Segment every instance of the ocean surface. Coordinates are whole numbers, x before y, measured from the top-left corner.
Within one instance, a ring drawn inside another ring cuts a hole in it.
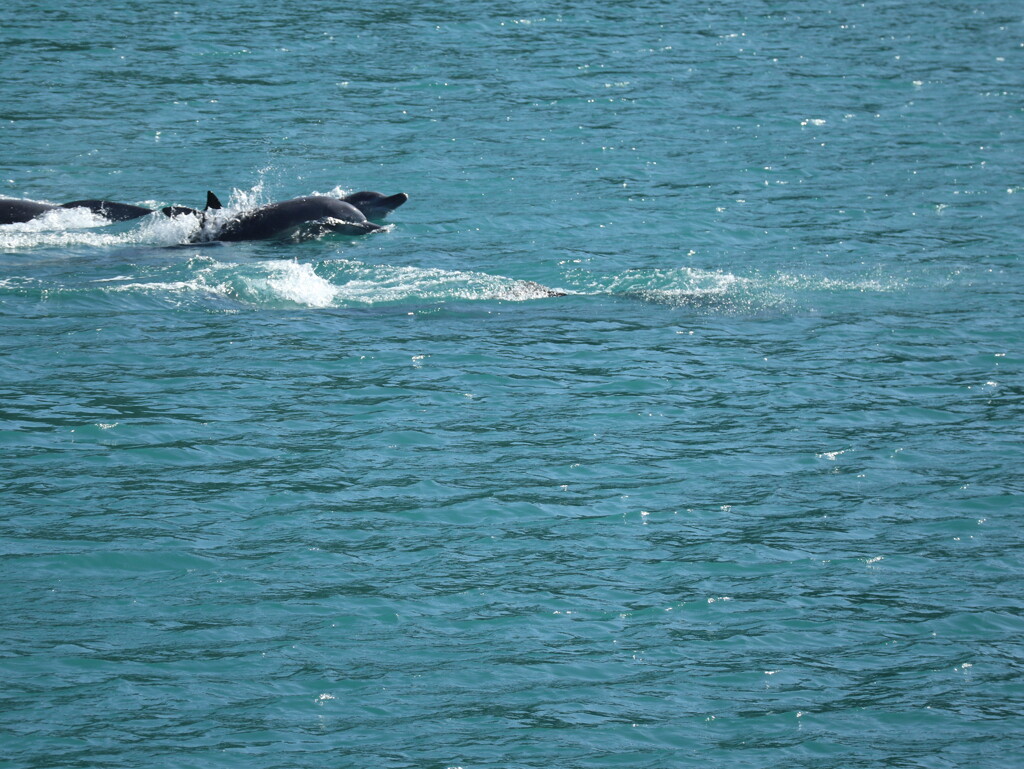
[[[0,7],[0,196],[61,203],[91,197],[149,206],[201,206],[212,189],[232,212],[291,197],[368,190],[411,195],[379,234],[233,243],[190,243],[195,219],[155,215],[114,225],[76,208],[0,228],[0,768],[246,769],[945,768],[1024,767],[1024,8],[1018,0],[629,2],[505,3],[174,2],[15,0]]]

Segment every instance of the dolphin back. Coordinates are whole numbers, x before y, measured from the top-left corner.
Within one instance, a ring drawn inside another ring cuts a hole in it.
[[[126,221],[142,217],[153,212],[150,208],[104,200],[88,199],[69,202],[61,205],[62,208],[87,208],[93,213],[114,222]]]
[[[27,222],[48,211],[58,207],[52,204],[41,203],[29,200],[6,198],[0,198],[0,224],[10,224]]]
[[[203,213],[198,210],[184,206],[168,206],[161,209],[162,213],[167,217],[171,217],[188,214],[189,215],[200,215]]]
[[[323,196],[308,196],[267,205],[232,217],[223,227],[216,239],[228,241],[264,239],[287,234],[296,228],[306,225],[322,226],[327,231],[349,234],[361,234],[379,229],[375,225],[371,227],[362,213],[355,207],[337,199]]]

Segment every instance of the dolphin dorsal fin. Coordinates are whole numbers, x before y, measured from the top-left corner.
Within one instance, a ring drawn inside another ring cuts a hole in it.
[[[212,191],[208,191],[207,195],[206,210],[216,210],[224,208],[221,203],[217,197]]]

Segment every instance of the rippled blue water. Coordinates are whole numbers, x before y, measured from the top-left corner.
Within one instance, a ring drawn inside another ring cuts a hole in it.
[[[0,195],[54,202],[97,197],[146,205],[200,205],[211,188],[234,210],[299,195],[373,189],[411,195],[383,233],[307,241],[188,245],[190,222],[154,216],[113,226],[75,209],[0,230],[0,767],[572,767],[1018,767],[1024,764],[1024,445],[1024,281],[1021,274],[1024,135],[1024,15],[1018,2],[580,2],[560,9],[541,3],[110,2],[100,6],[37,0],[1,8]]]

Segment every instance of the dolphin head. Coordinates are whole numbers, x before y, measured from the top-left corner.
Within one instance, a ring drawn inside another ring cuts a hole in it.
[[[410,197],[405,193],[399,193],[388,196],[378,192],[368,191],[359,191],[347,196],[341,199],[360,210],[367,219],[379,219],[384,217],[407,201]]]

